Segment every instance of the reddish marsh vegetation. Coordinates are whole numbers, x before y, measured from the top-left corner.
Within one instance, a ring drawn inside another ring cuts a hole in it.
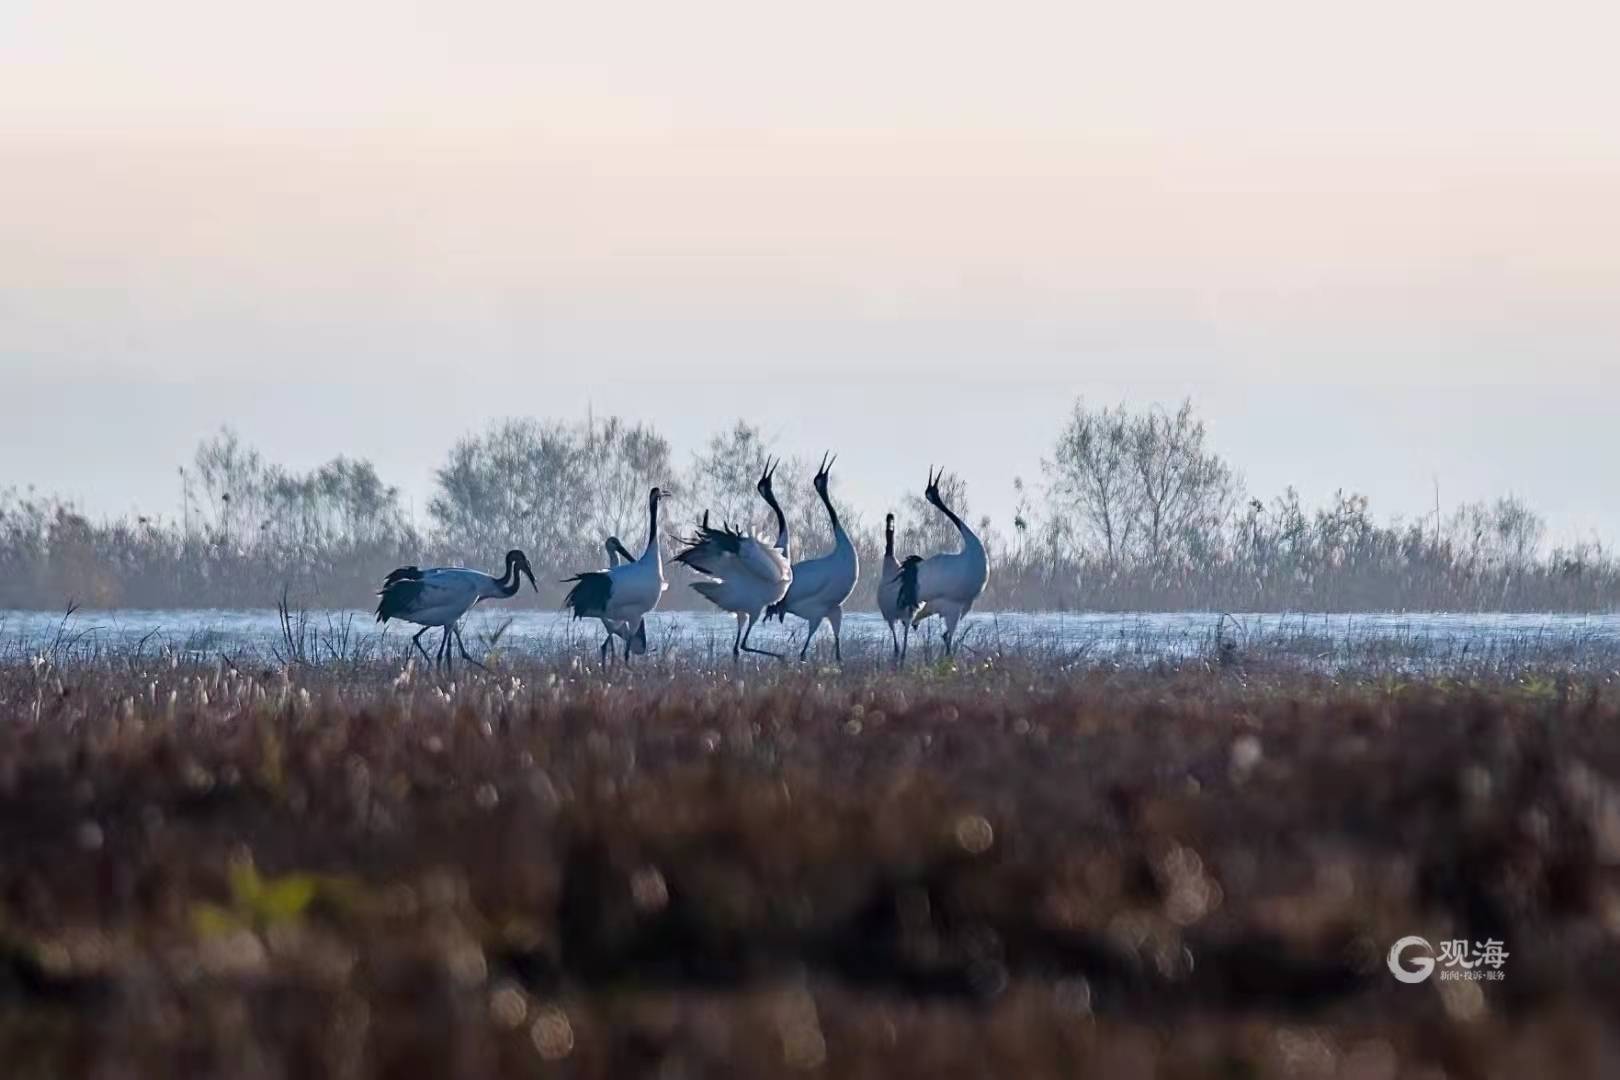
[[[609,685],[559,669],[528,668],[465,680],[451,693],[383,666],[253,671],[134,664],[59,670],[43,665],[0,669],[0,1057],[8,1077],[824,1076],[1443,1076],[1613,1075],[1620,979],[1620,690],[1600,679],[1472,685],[1339,684],[1296,676],[1257,684],[1228,674],[1043,672],[1019,665],[858,675],[773,666],[742,673],[646,671]],[[1396,983],[1383,963],[1390,944],[1404,935],[1503,941],[1509,955],[1501,982]]]

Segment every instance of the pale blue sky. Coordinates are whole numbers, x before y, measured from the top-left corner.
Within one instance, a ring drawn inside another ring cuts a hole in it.
[[[0,1],[0,483],[37,482],[106,512],[174,510],[174,467],[223,420],[277,459],[308,465],[340,452],[369,456],[422,504],[435,465],[456,435],[495,416],[616,411],[657,421],[682,450],[741,413],[804,455],[840,448],[847,494],[875,515],[939,461],[966,475],[975,504],[1006,522],[1014,473],[1031,480],[1073,396],[1147,404],[1193,395],[1221,448],[1264,496],[1294,481],[1312,501],[1340,486],[1368,491],[1382,513],[1425,513],[1438,475],[1444,504],[1516,490],[1549,515],[1556,538],[1620,534],[1616,366],[1620,324],[1620,76],[1606,54],[1620,27],[1605,5],[1359,4],[828,4],[801,10],[719,1],[640,10],[560,4],[281,4],[252,13],[199,2],[32,4]]]

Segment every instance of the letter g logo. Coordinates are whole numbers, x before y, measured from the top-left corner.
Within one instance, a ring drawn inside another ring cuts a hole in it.
[[[1435,966],[1435,961],[1432,957],[1432,948],[1426,939],[1419,936],[1408,936],[1397,941],[1390,949],[1387,958],[1387,964],[1392,974],[1400,981],[1411,984],[1421,983],[1429,978]],[[1410,968],[1403,966],[1403,953],[1415,946],[1420,946],[1425,954],[1409,958]]]

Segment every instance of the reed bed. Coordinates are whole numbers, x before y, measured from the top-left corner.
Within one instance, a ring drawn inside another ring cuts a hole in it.
[[[986,652],[894,670],[866,656],[840,669],[661,655],[637,670],[604,674],[574,658],[501,653],[453,683],[368,655],[308,664],[171,651],[17,657],[0,665],[0,1057],[8,1077],[1208,1076],[1447,1077],[1615,1075],[1620,958],[1620,688],[1612,674],[1561,668],[1420,680],[1222,661],[1218,644],[1207,658],[1139,668]],[[1383,963],[1389,944],[1406,935],[1504,941],[1509,957],[1502,982],[1396,983]]]

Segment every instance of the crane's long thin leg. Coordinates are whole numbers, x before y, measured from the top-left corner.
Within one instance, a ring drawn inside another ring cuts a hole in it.
[[[599,649],[600,661],[604,670],[609,666],[610,650],[614,636],[610,630]]]
[[[444,629],[441,645],[441,652],[443,656],[446,675],[447,678],[453,678],[453,658],[450,648],[452,633],[452,624],[447,624]]]
[[[784,653],[750,647],[748,642],[755,620],[750,615],[746,631],[742,634],[741,651],[770,656],[777,659],[785,659]]]
[[[893,643],[893,658],[898,661],[901,657],[901,647],[898,633],[893,620],[888,620],[888,627],[891,632],[891,639]]]
[[[431,627],[427,626],[423,626],[411,639],[416,648],[431,665],[434,660],[426,652],[420,641],[421,636],[427,632]]]
[[[734,640],[733,652],[734,660],[740,658],[741,646],[745,621],[748,617],[742,613],[737,613],[736,617],[737,621],[737,631]]]
[[[912,627],[909,620],[904,620],[904,643],[899,652],[899,664],[903,666],[909,651],[909,638]]]
[[[841,606],[836,608],[829,614],[828,619],[834,638],[835,662],[842,664],[841,649],[841,631],[842,611]]]
[[[819,616],[809,623],[805,641],[801,649],[801,653],[799,659],[802,662],[806,659],[808,650],[818,629],[822,620]]]
[[[471,657],[465,647],[463,637],[458,627],[454,632],[455,641],[462,656],[468,663],[486,672],[490,670],[482,663]]]
[[[634,633],[625,635],[625,643],[623,656],[625,665],[628,667],[630,663],[631,649],[634,638]]]

